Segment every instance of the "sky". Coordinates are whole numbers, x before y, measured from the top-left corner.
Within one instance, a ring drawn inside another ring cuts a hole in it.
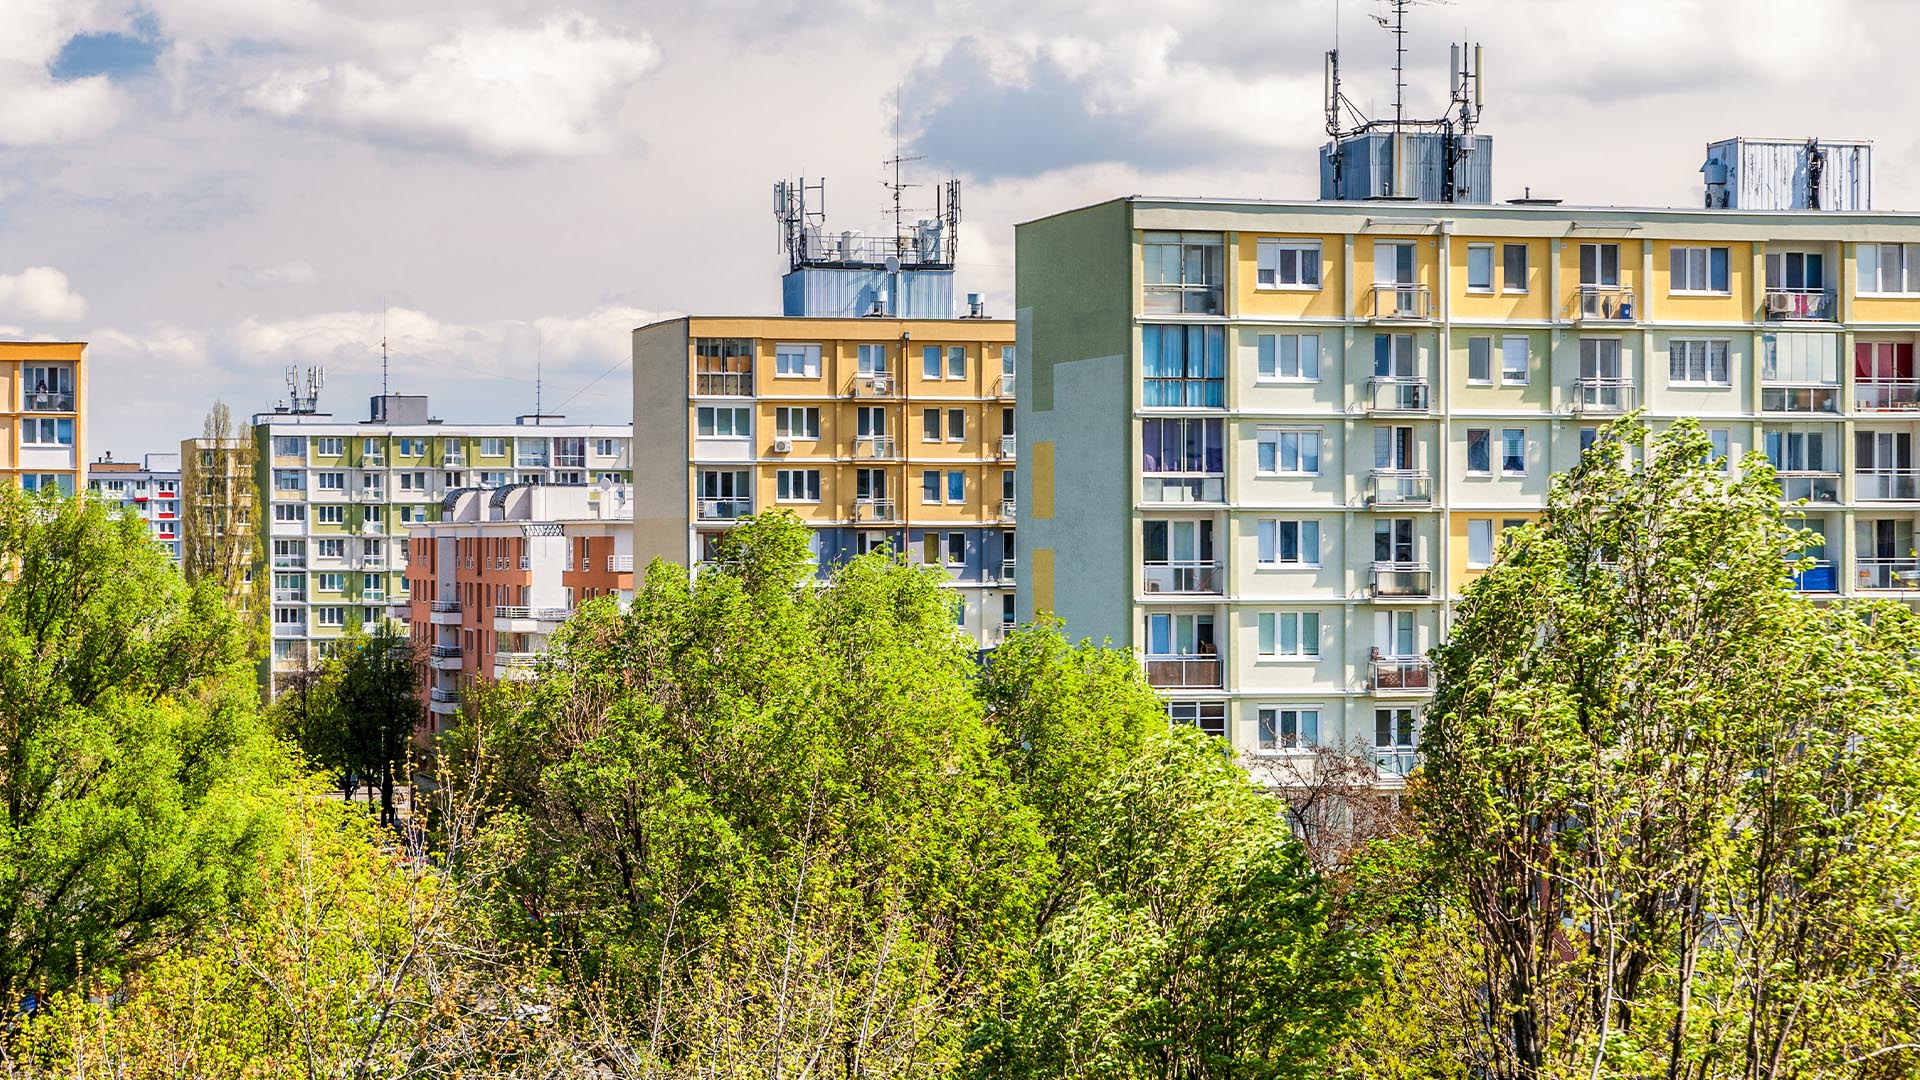
[[[0,337],[90,341],[90,447],[122,459],[178,447],[216,398],[246,414],[285,398],[287,368],[325,367],[321,408],[357,421],[380,386],[383,335],[393,392],[430,394],[434,414],[454,422],[502,422],[535,406],[594,423],[631,420],[630,329],[672,315],[777,313],[780,270],[770,188],[781,177],[827,178],[828,230],[877,228],[887,201],[882,162],[901,148],[912,180],[964,180],[958,291],[984,293],[989,314],[1010,316],[1014,223],[1125,194],[1311,199],[1323,126],[1321,56],[1339,34],[1347,94],[1364,110],[1391,106],[1390,39],[1374,20],[1385,0],[1019,0],[662,0],[655,2],[468,0],[0,0]],[[1438,112],[1450,40],[1482,41],[1496,199],[1530,193],[1578,204],[1697,206],[1705,142],[1734,135],[1873,140],[1877,209],[1920,209],[1920,131],[1906,114],[1908,43],[1920,38],[1920,5],[1896,0],[1417,0],[1409,16],[1409,111]]]

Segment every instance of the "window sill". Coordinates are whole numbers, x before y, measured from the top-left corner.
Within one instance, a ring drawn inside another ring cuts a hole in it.
[[[1316,293],[1325,290],[1323,285],[1280,284],[1274,285],[1264,285],[1256,284],[1256,292],[1287,292]]]
[[[1501,380],[1501,387],[1525,387],[1530,385],[1530,380],[1519,378],[1506,377]]]
[[[1531,290],[1527,288],[1502,288],[1502,295],[1513,296],[1522,296],[1529,295]]]
[[[1470,379],[1466,381],[1465,385],[1471,388],[1493,388],[1496,384],[1490,379]]]
[[[1732,292],[1724,290],[1679,290],[1675,289],[1669,291],[1669,297],[1690,298],[1731,298]]]
[[[1255,385],[1317,385],[1324,380],[1317,378],[1275,376],[1256,376]]]
[[[1475,287],[1469,286],[1464,291],[1466,295],[1473,296],[1492,296],[1497,294],[1491,286],[1481,287]]]
[[[1255,472],[1256,478],[1271,479],[1317,479],[1325,474],[1320,473],[1288,472]]]
[[[1276,664],[1300,666],[1308,666],[1318,664],[1323,658],[1318,655],[1257,654],[1255,659],[1257,664]]]
[[[1323,564],[1289,563],[1276,562],[1272,563],[1257,563],[1255,565],[1256,572],[1261,571],[1316,571],[1323,568]]]
[[[1489,470],[1472,470],[1470,469],[1465,471],[1464,475],[1466,479],[1492,479],[1494,474]]]
[[[1729,382],[1703,382],[1680,380],[1670,380],[1669,389],[1704,390],[1731,390],[1733,385]]]

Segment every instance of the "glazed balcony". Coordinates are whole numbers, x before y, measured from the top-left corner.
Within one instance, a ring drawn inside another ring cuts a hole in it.
[[[1424,563],[1375,563],[1369,569],[1369,588],[1374,597],[1391,597],[1418,598],[1432,596],[1432,570]]]
[[[1773,413],[1806,414],[1838,414],[1842,390],[1838,386],[1821,384],[1795,384],[1766,382],[1762,388],[1762,411]]]
[[[1855,393],[1856,410],[1860,411],[1881,412],[1907,412],[1920,411],[1920,380],[1863,379],[1856,382]]]
[[[1373,505],[1430,505],[1432,501],[1431,477],[1425,470],[1373,469],[1369,477],[1368,502]]]
[[[1864,558],[1857,560],[1857,581],[1859,589],[1878,591],[1909,591],[1920,590],[1920,557],[1900,558]]]
[[[1840,494],[1840,477],[1839,473],[1815,472],[1783,472],[1776,473],[1776,479],[1781,488],[1783,501],[1792,503],[1804,500],[1810,503],[1838,503]]]
[[[1855,485],[1855,498],[1860,501],[1901,502],[1920,500],[1920,470],[1901,469],[1897,470],[1856,471],[1854,475]]]

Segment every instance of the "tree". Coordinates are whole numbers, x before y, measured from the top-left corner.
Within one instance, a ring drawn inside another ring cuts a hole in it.
[[[417,645],[397,623],[383,620],[368,634],[356,629],[331,643],[325,660],[310,676],[286,687],[270,709],[282,734],[296,742],[311,761],[341,777],[343,789],[350,797],[362,781],[379,788],[381,800],[380,823],[397,825],[394,802],[396,774],[411,775],[411,737],[420,719],[421,708],[416,689],[420,662]]]
[[[1913,691],[1920,633],[1906,608],[1873,604],[1814,605],[1792,590],[1788,568],[1809,538],[1789,524],[1771,468],[1755,455],[1734,476],[1720,470],[1700,427],[1686,420],[1652,438],[1632,419],[1611,427],[1572,473],[1555,481],[1542,525],[1510,533],[1495,568],[1468,588],[1449,641],[1435,651],[1439,685],[1427,722],[1418,813],[1434,854],[1470,912],[1485,976],[1472,990],[1484,1019],[1474,1069],[1492,1077],[1647,1075],[1696,1078],[1893,1073],[1915,1067],[1917,969],[1910,953],[1920,862],[1909,818],[1920,792],[1911,751],[1920,732]],[[1646,442],[1644,465],[1628,454]]]
[[[269,597],[262,531],[253,517],[264,503],[257,495],[258,454],[251,428],[238,426],[225,402],[216,401],[204,420],[202,436],[188,443],[182,456],[182,571],[190,583],[210,582],[262,637],[255,647],[263,647]]]
[[[116,971],[157,953],[249,892],[251,867],[278,846],[271,790],[283,775],[283,761],[259,725],[246,664],[248,636],[211,582],[187,586],[149,540],[143,523],[130,516],[113,517],[96,501],[31,496],[0,486],[0,564],[11,568],[0,580],[0,1000],[9,1004],[68,985],[81,971]]]

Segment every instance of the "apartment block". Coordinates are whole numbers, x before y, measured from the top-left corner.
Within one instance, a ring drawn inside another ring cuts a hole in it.
[[[775,508],[791,510],[810,526],[821,571],[879,547],[943,569],[956,595],[956,620],[982,649],[996,644],[1013,621],[1015,491],[1014,327],[1010,321],[981,318],[785,317],[683,317],[639,328],[633,338],[636,434],[670,461],[684,453],[685,466],[643,471],[635,477],[634,550],[643,563],[656,556],[691,566],[710,556],[715,539],[740,519]]]
[[[266,571],[271,573],[271,682],[276,691],[286,675],[318,662],[318,650],[353,627],[383,619],[402,602],[410,526],[440,521],[448,494],[472,487],[498,489],[516,485],[598,487],[616,493],[631,482],[629,426],[568,424],[558,416],[523,416],[511,424],[479,425],[447,424],[431,416],[425,396],[385,395],[372,398],[369,419],[355,423],[315,411],[280,411],[253,416],[257,488],[262,492]]]
[[[1285,755],[1315,744],[1359,745],[1374,751],[1389,782],[1414,764],[1431,677],[1424,655],[1442,636],[1459,593],[1494,560],[1500,531],[1540,514],[1552,475],[1571,467],[1602,425],[1638,407],[1655,429],[1687,416],[1704,424],[1726,469],[1759,450],[1780,470],[1782,496],[1824,541],[1795,586],[1816,597],[1871,595],[1920,600],[1920,469],[1913,450],[1920,431],[1920,215],[1875,212],[1822,191],[1805,147],[1799,181],[1777,185],[1803,209],[1761,209],[1722,194],[1713,209],[1574,208],[1532,199],[1510,204],[1125,198],[1033,221],[1017,228],[1020,617],[1049,610],[1073,633],[1132,647],[1175,718],[1223,735],[1248,753]],[[1709,171],[1709,197],[1731,180]]]
[[[71,495],[82,489],[86,447],[86,344],[81,342],[40,342],[0,341],[0,456],[0,478],[16,483],[27,491],[55,490]]]
[[[608,595],[630,602],[633,588],[632,511],[624,484],[610,488],[515,483],[502,487],[453,489],[442,499],[440,520],[409,527],[405,610],[412,636],[429,659],[430,677],[422,692],[432,734],[442,730],[459,711],[462,692],[476,681],[529,677],[550,636],[583,602]]]
[[[115,462],[109,454],[89,465],[87,472],[87,489],[90,495],[106,503],[117,512],[132,512],[144,520],[155,543],[167,553],[177,567],[182,559],[181,519],[181,479],[180,456],[175,453],[146,454],[141,462]]]

